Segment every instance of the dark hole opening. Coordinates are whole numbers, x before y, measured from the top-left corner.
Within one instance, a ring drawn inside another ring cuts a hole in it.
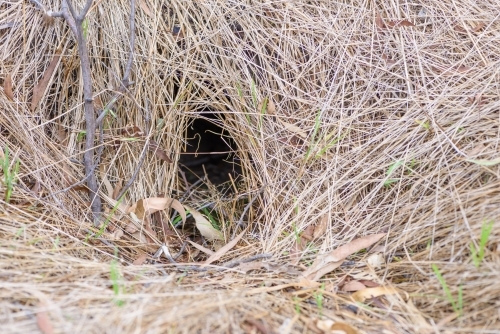
[[[231,178],[235,181],[241,173],[241,168],[236,154],[237,148],[234,141],[231,137],[227,130],[223,129],[220,125],[223,121],[223,116],[212,113],[203,113],[189,124],[186,134],[186,139],[187,143],[185,151],[181,152],[180,163],[180,168],[185,174],[188,182],[192,184],[201,178],[206,177],[205,181],[208,181],[219,188],[227,188],[228,182]]]

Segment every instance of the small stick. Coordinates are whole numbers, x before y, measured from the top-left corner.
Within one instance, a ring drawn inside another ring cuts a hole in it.
[[[231,239],[232,241],[235,237],[236,233],[238,229],[238,227],[243,227],[243,219],[245,215],[253,203],[264,190],[266,186],[266,185],[262,187],[261,188],[257,193],[255,197],[246,205],[242,214],[233,232]]]
[[[178,264],[174,262],[172,263],[177,269],[182,270],[191,271],[204,272],[212,270],[222,271],[236,267],[240,264],[254,261],[262,259],[271,258],[273,254],[269,253],[262,254],[258,254],[247,258],[229,261],[224,263],[220,266],[199,267],[203,264],[201,262],[199,266],[195,265],[184,265]]]

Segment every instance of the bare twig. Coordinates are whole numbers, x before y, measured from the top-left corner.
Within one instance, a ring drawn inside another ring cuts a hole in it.
[[[121,198],[128,190],[135,180],[138,174],[138,173],[142,166],[145,160],[147,149],[148,151],[148,140],[147,140],[144,146],[140,156],[139,161],[131,177],[124,186],[116,198],[117,200]]]
[[[231,240],[235,238],[236,233],[239,227],[243,227],[243,219],[249,209],[254,202],[264,190],[266,186],[263,186],[255,195],[253,199],[246,205],[242,214],[234,230],[232,235]]]
[[[120,87],[118,87],[116,93],[110,101],[106,105],[103,109],[105,111],[98,117],[97,122],[102,121],[108,110],[110,110],[118,100],[120,96],[122,96],[133,82],[130,81],[130,77],[131,71],[133,64],[135,44],[135,0],[131,0],[130,3],[131,8],[129,25],[130,33],[130,48],[129,55],[124,74]]]
[[[236,267],[241,264],[250,262],[262,259],[271,258],[273,254],[269,253],[259,254],[246,258],[242,259],[238,259],[230,261],[224,263],[219,266],[211,266],[201,267],[202,263],[198,265],[185,265],[176,263],[173,259],[169,253],[168,255],[164,252],[167,257],[177,269],[182,270],[189,271],[204,272],[213,270],[218,271],[223,271],[232,268]]]
[[[100,148],[96,161],[94,163],[94,151],[95,131],[98,125],[101,130],[100,140],[102,141],[102,121],[108,110],[114,105],[121,93],[123,93],[131,83],[129,79],[133,63],[133,58],[135,39],[135,0],[131,0],[130,31],[130,52],[122,82],[117,94],[106,106],[97,119],[94,111],[90,61],[82,25],[93,3],[93,0],[87,0],[82,10],[78,14],[70,0],[63,0],[61,6],[61,11],[57,12],[48,11],[38,0],[30,0],[40,10],[47,16],[56,17],[63,17],[73,32],[77,40],[83,84],[84,98],[84,107],[86,126],[86,137],[84,158],[85,174],[86,178],[57,193],[66,191],[86,181],[89,189],[89,194],[94,221],[94,226],[99,226],[102,209],[101,199],[98,195],[98,185],[97,178],[94,173],[99,164],[102,148]],[[127,186],[122,189],[122,195],[130,185]]]

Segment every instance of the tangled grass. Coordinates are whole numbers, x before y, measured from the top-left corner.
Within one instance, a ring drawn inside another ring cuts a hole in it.
[[[350,325],[360,332],[386,333],[477,332],[492,333],[499,329],[500,212],[499,149],[499,4],[495,1],[437,1],[371,3],[362,1],[303,1],[281,2],[235,1],[172,1],[140,0],[136,17],[136,46],[131,88],[104,122],[103,155],[98,175],[107,215],[114,209],[113,193],[134,174],[143,145],[127,137],[127,124],[149,134],[174,162],[170,164],[150,153],[122,205],[163,194],[180,199],[189,188],[179,174],[177,161],[186,144],[185,130],[192,120],[208,111],[219,116],[218,122],[236,143],[232,158],[242,167],[242,177],[233,182],[234,195],[229,199],[213,190],[195,190],[186,202],[195,207],[214,202],[226,242],[237,231],[239,219],[248,200],[264,189],[245,216],[249,229],[235,249],[225,254],[219,263],[268,252],[274,257],[248,273],[242,269],[187,273],[170,264],[153,261],[152,256],[162,242],[183,238],[168,236],[159,221],[169,219],[169,214],[151,224],[154,234],[139,240],[125,229],[131,218],[119,207],[100,239],[90,240],[89,198],[79,190],[57,192],[84,177],[82,165],[84,120],[78,51],[70,30],[62,20],[48,20],[29,1],[0,2],[0,146],[10,148],[9,163],[1,181],[19,160],[20,168],[10,201],[2,203],[0,231],[1,320],[6,332],[190,332],[322,332],[319,322],[327,319]],[[87,42],[90,52],[96,106],[103,106],[112,98],[123,74],[129,46],[128,1],[96,1],[88,16]],[[344,266],[322,278],[322,287],[295,289],[293,284],[309,261],[360,236],[383,232],[387,234],[381,245],[351,257],[352,266]],[[364,280],[397,289],[399,293],[374,298],[364,304],[356,303],[343,287],[348,280]],[[302,233],[326,219],[327,231],[299,250],[298,268],[291,265]],[[375,267],[366,263],[372,252],[381,252],[384,260]],[[57,10],[59,1],[46,0],[44,7]],[[149,264],[131,265],[142,255],[147,255]],[[0,193],[3,200],[8,188],[3,181]]]

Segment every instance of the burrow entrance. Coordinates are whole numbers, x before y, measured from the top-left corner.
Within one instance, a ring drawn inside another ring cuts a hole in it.
[[[235,183],[241,174],[241,167],[240,162],[235,152],[237,152],[237,146],[227,130],[222,127],[224,116],[213,113],[202,112],[190,123],[185,134],[186,142],[185,148],[181,153],[179,163],[179,168],[184,174],[188,182],[192,184],[201,179],[206,183],[210,183],[214,185],[219,189],[230,187],[231,177]]]

